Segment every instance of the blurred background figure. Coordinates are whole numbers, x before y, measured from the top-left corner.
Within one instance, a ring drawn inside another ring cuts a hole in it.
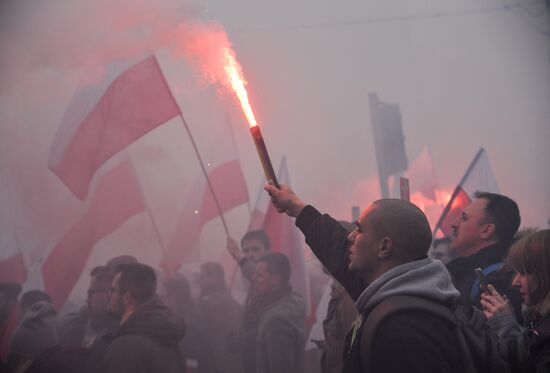
[[[18,297],[21,291],[21,285],[14,283],[2,283],[0,286],[0,364],[5,365],[9,349],[9,341],[13,332],[17,326],[19,321],[20,313],[18,302]]]
[[[11,338],[10,345],[10,352],[8,358],[8,370],[13,372],[20,373],[25,372],[36,358],[49,349],[57,345],[57,340],[55,328],[57,313],[53,306],[49,295],[42,291],[38,290],[32,290],[23,294],[20,301],[21,315],[21,321],[15,330]]]
[[[242,372],[242,367],[240,357],[236,354],[230,352],[228,348],[228,339],[231,334],[237,332],[242,318],[242,308],[234,299],[228,289],[223,268],[220,264],[213,262],[202,263],[200,269],[199,278],[200,296],[198,300],[198,307],[200,314],[204,321],[205,329],[201,331],[208,339],[207,341],[209,348],[211,372],[237,373]]]
[[[186,329],[185,336],[179,344],[180,355],[185,366],[187,372],[207,372],[211,364],[206,341],[206,337],[203,333],[206,327],[203,320],[200,316],[196,306],[193,302],[190,285],[186,278],[181,274],[177,274],[172,277],[165,279],[159,292],[160,297],[171,310],[178,315],[184,318],[186,325]]]

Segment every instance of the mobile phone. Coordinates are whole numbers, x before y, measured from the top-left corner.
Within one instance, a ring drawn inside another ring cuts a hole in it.
[[[487,293],[490,294],[489,288],[488,288],[486,279],[481,268],[477,268],[475,269],[474,270],[475,274],[480,284],[482,291]]]

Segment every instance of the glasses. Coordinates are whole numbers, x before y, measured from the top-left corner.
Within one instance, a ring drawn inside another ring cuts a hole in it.
[[[109,289],[109,293],[119,292],[120,294],[121,290],[119,289],[117,289],[113,287],[110,287]]]

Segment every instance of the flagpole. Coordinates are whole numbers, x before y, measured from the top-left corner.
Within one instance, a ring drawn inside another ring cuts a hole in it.
[[[141,185],[140,181],[131,156],[129,151],[126,148],[126,151],[130,166],[134,174],[137,184],[139,190],[142,197],[143,203],[144,201],[145,208],[150,219],[156,236],[161,248],[163,255],[166,251],[163,241],[161,237],[159,228],[153,216],[150,208]]]
[[[185,119],[177,101],[174,96],[166,79],[158,61],[155,56],[155,62],[160,72],[164,78],[164,82],[174,101],[178,108],[179,115],[183,123],[193,147],[198,161],[200,165],[202,171],[219,213],[222,223],[224,229],[227,237],[229,237],[229,232],[227,224],[222,209],[211,182],[199,151],[186,120]]]
[[[217,197],[205,166],[193,136],[181,110],[180,109],[179,115],[183,123],[192,144],[194,150],[202,171],[206,180],[208,187],[211,193],[219,213],[226,235],[229,237],[229,232],[227,224],[221,206]]]
[[[453,201],[456,197],[459,192],[462,185],[466,180],[469,174],[481,156],[484,151],[484,147],[481,147],[476,154],[474,158],[471,162],[465,173],[458,184],[443,211],[433,231],[433,235],[435,236],[435,234],[440,227],[442,221],[445,217],[449,211]]]

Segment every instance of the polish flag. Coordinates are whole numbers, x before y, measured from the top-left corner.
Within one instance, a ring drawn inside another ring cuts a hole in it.
[[[212,88],[194,90],[182,95],[182,99],[186,107],[186,120],[191,131],[207,172],[209,181],[215,195],[213,195],[202,171],[197,172],[191,190],[187,195],[182,207],[181,213],[178,219],[161,261],[161,266],[169,276],[177,272],[184,262],[195,262],[201,260],[200,249],[200,238],[204,225],[220,218],[220,211],[225,212],[248,202],[249,198],[247,187],[241,167],[233,137],[231,125],[223,109],[223,103],[219,101],[216,91]],[[206,133],[203,129],[207,129],[208,136],[194,136]],[[220,221],[220,231],[223,229]]]
[[[168,86],[155,56],[149,56],[134,64],[111,64],[103,79],[97,84],[85,87],[76,92],[63,118],[50,150],[48,166],[81,201],[85,199],[95,172],[109,159],[119,151],[155,128],[180,114],[179,108]]]
[[[61,309],[81,274],[96,243],[114,232],[131,217],[144,211],[145,205],[137,178],[129,161],[123,161],[105,173],[99,181],[94,194],[85,213],[65,234],[55,246],[43,264],[42,269],[44,284],[44,290],[51,296],[55,309]]]
[[[434,230],[434,237],[443,235],[449,238],[452,234],[451,224],[455,223],[460,217],[465,208],[471,201],[474,197],[475,192],[479,191],[495,193],[499,193],[499,189],[491,168],[487,152],[482,148],[480,148],[454,192],[451,198],[447,204]]]
[[[0,283],[12,282],[15,283],[22,284],[26,281],[27,277],[27,270],[22,253],[18,252],[3,259],[0,259]]]
[[[250,229],[261,229],[265,231],[271,239],[271,251],[284,253],[288,257],[291,267],[291,284],[294,290],[301,294],[306,302],[307,308],[305,313],[309,315],[311,307],[311,300],[309,280],[305,259],[305,251],[303,243],[304,239],[302,234],[295,225],[293,219],[284,214],[280,214],[270,202],[269,195],[264,191],[262,186],[261,193],[257,200],[254,208],[250,225]],[[277,176],[278,181],[282,184],[290,185],[290,179],[286,161],[286,157],[283,157]]]

